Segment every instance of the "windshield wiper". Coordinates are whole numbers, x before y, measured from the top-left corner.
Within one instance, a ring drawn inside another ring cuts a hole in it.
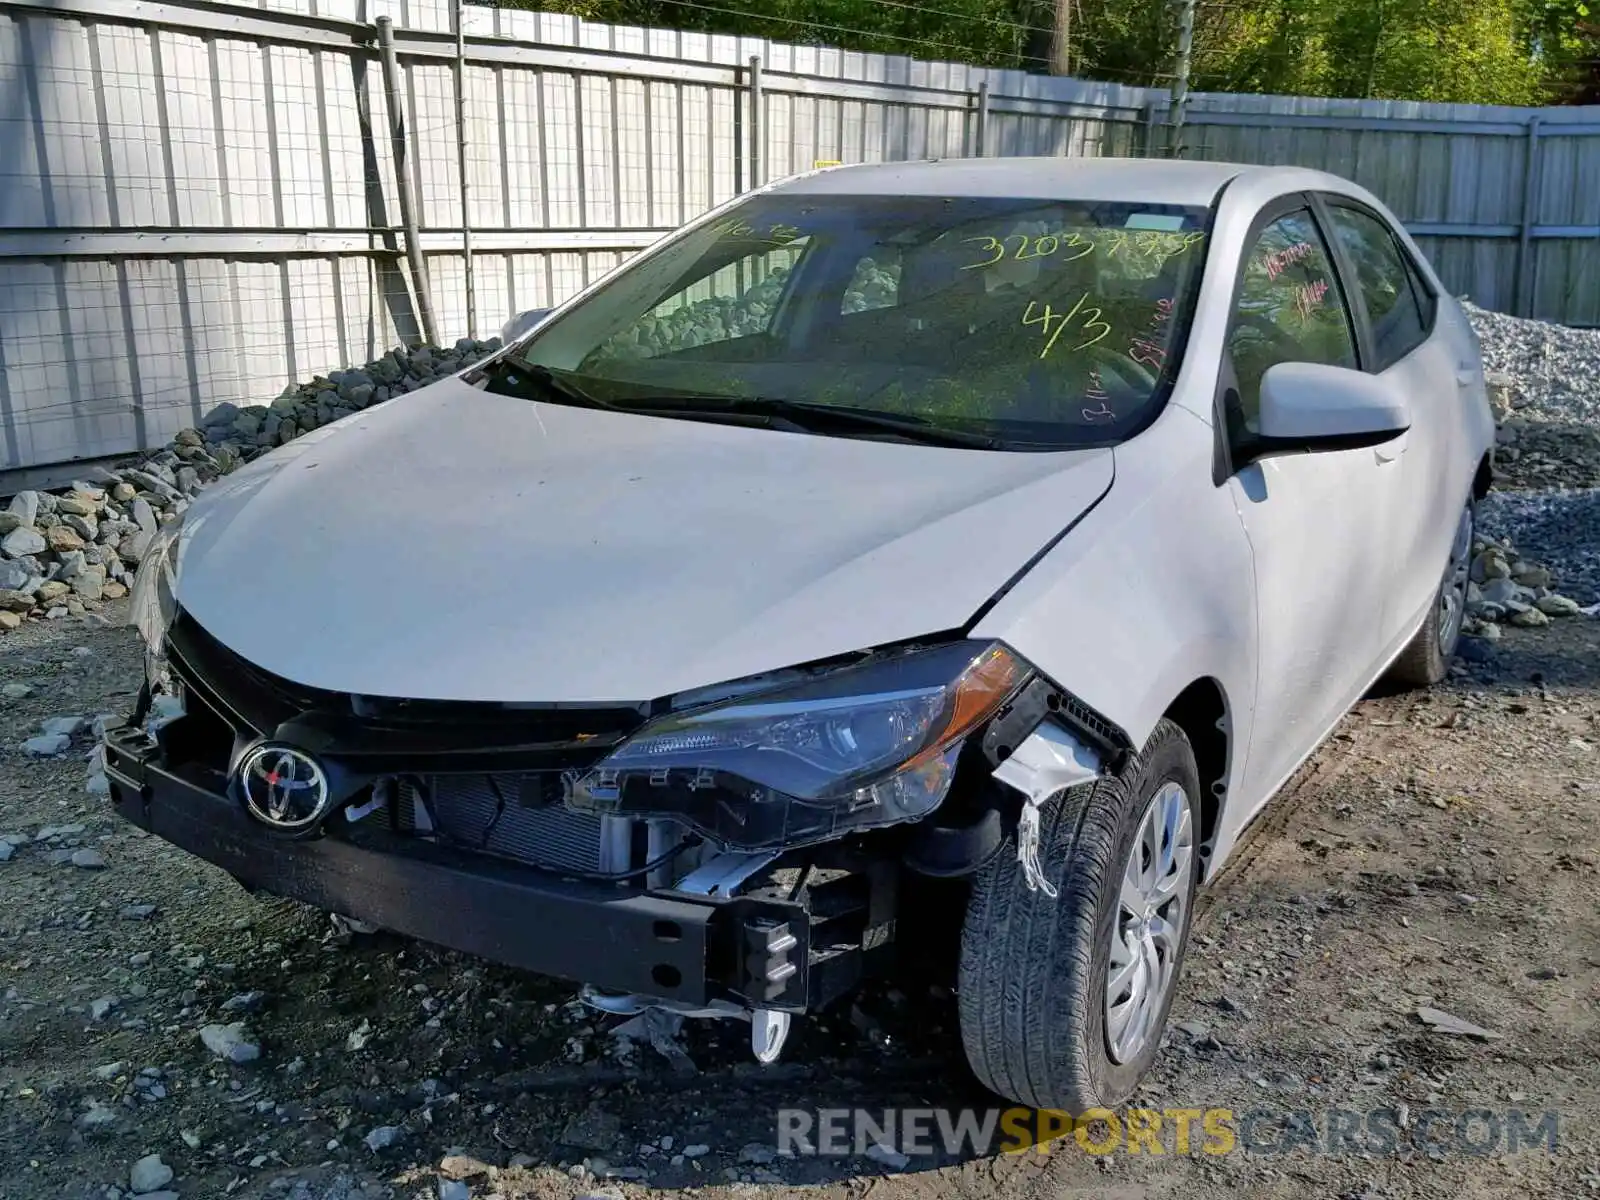
[[[513,388],[525,383],[530,384],[548,401],[569,404],[580,407],[619,411],[618,406],[590,394],[544,365],[530,362],[516,353],[506,353],[494,365],[501,367],[500,380],[505,386]]]
[[[827,404],[770,397],[733,397],[717,395],[671,396],[632,396],[617,406],[629,411],[670,413],[687,417],[711,418],[725,414],[748,414],[780,418],[805,431],[816,432],[830,425],[843,429],[883,431],[925,444],[963,448],[1006,449],[1006,443],[994,436],[942,426],[917,416],[885,414]]]

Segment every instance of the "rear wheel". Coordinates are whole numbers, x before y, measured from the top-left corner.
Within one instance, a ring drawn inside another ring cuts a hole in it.
[[[1434,603],[1428,615],[1412,640],[1390,668],[1388,676],[1393,682],[1410,687],[1428,687],[1441,681],[1447,673],[1459,642],[1465,616],[1474,526],[1474,506],[1470,501],[1461,513],[1447,566]]]
[[[967,1056],[979,1081],[1008,1100],[1078,1115],[1090,1108],[1115,1106],[1130,1096],[1156,1056],[1181,971],[1198,875],[1198,772],[1188,739],[1177,725],[1163,719],[1144,749],[1120,776],[1073,789],[1044,804],[1040,832],[1040,867],[1059,895],[1029,890],[1014,843],[975,876],[963,931],[958,993],[961,1029]]]

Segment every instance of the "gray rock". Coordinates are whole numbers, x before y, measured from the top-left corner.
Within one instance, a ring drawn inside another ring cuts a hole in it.
[[[220,1059],[238,1064],[254,1061],[260,1057],[260,1047],[250,1040],[241,1021],[230,1024],[208,1024],[199,1031],[200,1040],[213,1055]]]
[[[142,528],[122,539],[118,547],[119,556],[124,560],[135,565],[140,564],[155,534]]]
[[[70,737],[82,731],[87,723],[86,719],[79,715],[68,715],[46,719],[41,725],[42,732],[48,735],[62,735]]]
[[[893,1170],[902,1170],[909,1165],[910,1160],[908,1156],[889,1146],[880,1143],[876,1143],[866,1150],[866,1157],[880,1164]]]
[[[258,1011],[262,1007],[267,994],[259,989],[234,995],[222,1004],[222,1011],[230,1013],[249,1013]]]
[[[70,738],[60,734],[46,734],[27,739],[23,744],[23,750],[32,757],[52,757],[65,751],[70,744]]]
[[[82,572],[71,581],[72,591],[81,598],[87,600],[99,600],[103,598],[107,572],[103,565],[92,565],[84,568]]]
[[[140,1159],[131,1166],[129,1177],[130,1188],[135,1194],[144,1195],[159,1191],[172,1181],[174,1174],[173,1169],[163,1162],[159,1154],[151,1154]]]
[[[1537,609],[1547,615],[1554,616],[1568,616],[1577,615],[1580,611],[1580,607],[1576,601],[1568,597],[1556,594],[1551,594],[1540,598],[1536,603]]]
[[[108,865],[104,856],[100,851],[90,848],[84,848],[76,851],[72,854],[70,860],[73,866],[84,869],[95,870],[103,869]]]
[[[759,1165],[766,1165],[774,1162],[777,1156],[774,1147],[761,1143],[750,1143],[742,1147],[738,1155],[738,1162]]]
[[[13,496],[8,507],[8,512],[19,518],[21,526],[33,526],[40,508],[40,500],[38,491],[24,490]]]
[[[394,1146],[404,1139],[407,1131],[402,1126],[380,1126],[371,1130],[363,1139],[364,1144],[375,1153]]]
[[[5,862],[10,860],[15,854],[15,849],[12,843],[5,841],[0,841],[0,862]]]
[[[1528,608],[1513,613],[1508,619],[1508,623],[1522,628],[1537,628],[1547,626],[1550,622],[1550,618],[1543,612],[1536,608]]]
[[[1524,589],[1507,577],[1497,577],[1486,582],[1481,589],[1481,598],[1484,602],[1503,605],[1510,601],[1519,600]]]
[[[610,1150],[614,1146],[621,1131],[621,1120],[601,1109],[592,1102],[580,1113],[571,1119],[559,1137],[561,1144],[577,1148],[598,1151]]]
[[[129,904],[122,907],[118,914],[121,919],[139,921],[147,920],[154,916],[157,910],[157,906],[150,904]]]
[[[17,527],[0,539],[0,550],[12,559],[43,553],[46,549],[46,541],[44,535],[36,528],[30,525]]]
[[[193,466],[186,466],[179,469],[176,473],[177,485],[180,491],[186,494],[194,492],[200,484],[199,472]]]
[[[33,575],[25,561],[0,560],[0,590],[23,591]]]
[[[0,695],[9,700],[18,700],[26,698],[33,693],[33,688],[28,684],[17,682],[13,682],[0,686]]]
[[[138,497],[133,502],[131,508],[132,517],[139,529],[146,533],[153,534],[158,530],[159,524],[153,509],[144,497]]]
[[[119,1001],[114,997],[99,997],[90,1003],[90,1018],[97,1022],[104,1020],[108,1015],[118,1007]]]
[[[57,498],[56,511],[64,518],[68,516],[93,516],[98,508],[95,501],[82,495],[70,494]]]
[[[371,403],[377,390],[376,385],[369,383],[352,386],[347,389],[341,388],[341,394],[348,405],[353,408],[363,409]]]
[[[439,1180],[437,1187],[438,1200],[471,1200],[471,1190],[466,1183],[454,1180]]]
[[[236,419],[240,412],[239,408],[231,402],[223,402],[206,415],[202,422],[203,426],[208,427],[222,425],[229,425]]]

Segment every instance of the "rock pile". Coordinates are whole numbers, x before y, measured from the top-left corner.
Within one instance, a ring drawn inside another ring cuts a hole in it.
[[[1544,321],[1514,317],[1465,304],[1466,313],[1480,341],[1486,373],[1497,376],[1509,390],[1509,407],[1523,420],[1600,424],[1600,330],[1580,329]]]
[[[462,339],[452,348],[398,348],[362,368],[333,372],[287,390],[268,405],[237,406],[225,402],[207,415],[199,429],[183,429],[162,449],[122,467],[97,470],[62,493],[29,490],[17,494],[0,514],[0,632],[18,628],[27,617],[53,619],[95,610],[102,601],[126,596],[134,572],[160,527],[175,520],[199,489],[245,462],[308,431],[464,369],[500,348],[498,338],[485,341]]]
[[[1475,538],[1467,602],[1467,619],[1464,630],[1467,634],[1493,641],[1501,636],[1500,623],[1529,628],[1545,627],[1554,618],[1586,615],[1577,601],[1554,590],[1555,581],[1549,568],[1524,559],[1509,541]]]

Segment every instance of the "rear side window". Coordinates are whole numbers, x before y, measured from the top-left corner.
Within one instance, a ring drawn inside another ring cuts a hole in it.
[[[1259,432],[1260,381],[1270,366],[1289,361],[1356,367],[1353,326],[1331,263],[1328,249],[1309,210],[1303,209],[1285,215],[1265,227],[1247,253],[1239,297],[1231,323],[1229,343],[1238,395],[1238,410],[1229,414],[1234,435]]]
[[[1365,302],[1373,334],[1375,360],[1370,369],[1382,371],[1413,351],[1426,338],[1431,316],[1424,306],[1425,291],[1419,296],[1418,281],[1394,235],[1382,221],[1363,211],[1337,206],[1328,209],[1333,231],[1355,272],[1355,282]]]

